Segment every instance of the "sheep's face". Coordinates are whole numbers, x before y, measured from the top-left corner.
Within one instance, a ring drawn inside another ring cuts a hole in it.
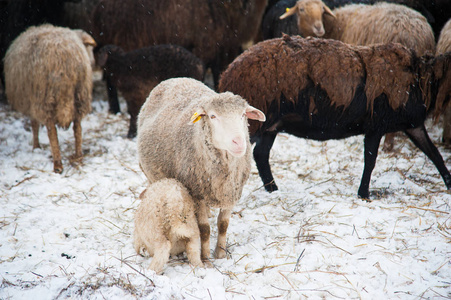
[[[299,33],[304,37],[322,37],[325,33],[323,22],[323,15],[328,14],[335,17],[331,10],[320,0],[299,0],[295,6],[286,10],[288,11],[279,18],[283,19],[289,16],[296,14],[298,23]]]
[[[249,141],[248,124],[248,119],[252,119],[261,121],[265,121],[265,115],[259,110],[247,104],[241,97],[235,96],[229,98],[219,97],[198,110],[193,116],[192,121],[194,123],[200,120],[207,123],[211,133],[211,139],[213,146],[218,149],[226,151],[233,156],[238,158],[245,155]]]

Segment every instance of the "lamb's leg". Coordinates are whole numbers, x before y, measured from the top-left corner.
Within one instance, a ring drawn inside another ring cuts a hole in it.
[[[137,117],[139,113],[140,108],[141,107],[137,105],[138,101],[134,100],[136,101],[132,101],[136,104],[131,106],[134,106],[132,107],[128,107],[128,111],[130,115],[129,131],[128,132],[127,137],[131,139],[132,138],[136,137],[137,131]]]
[[[52,153],[54,165],[54,172],[57,173],[62,173],[63,169],[61,158],[61,156],[58,139],[56,127],[54,122],[53,121],[49,121],[46,125]]]
[[[405,130],[405,132],[415,145],[427,155],[435,165],[443,179],[448,190],[451,188],[451,176],[449,171],[446,166],[440,153],[430,139],[424,125],[416,128],[410,129]]]
[[[277,132],[265,132],[259,137],[255,138],[256,144],[253,153],[257,168],[260,176],[264,184],[266,191],[271,192],[278,190],[278,188],[274,180],[269,163],[269,159],[270,151],[276,138]]]
[[[75,154],[74,159],[78,161],[81,161],[83,156],[82,151],[82,134],[81,123],[79,119],[75,119],[73,122],[73,127],[75,142]]]
[[[197,208],[196,215],[198,225],[200,234],[201,244],[201,259],[207,266],[211,266],[209,261],[210,253],[210,227],[208,217],[208,208],[204,202],[205,201],[200,201]]]
[[[164,239],[155,247],[155,251],[151,262],[149,265],[149,269],[153,270],[158,274],[160,274],[163,270],[164,265],[168,262],[170,254],[171,246],[170,240]]]
[[[39,137],[39,132],[40,126],[39,122],[33,119],[31,121],[32,132],[33,134],[33,149],[40,148]]]
[[[116,114],[120,112],[120,107],[118,99],[117,89],[112,82],[112,81],[109,76],[108,76],[103,75],[106,77],[106,82],[108,98],[109,106],[109,112],[113,114]]]
[[[376,160],[378,153],[378,149],[380,142],[381,138],[381,134],[369,134],[369,133],[365,135],[364,142],[364,169],[362,177],[360,186],[358,192],[358,196],[363,199],[369,200],[369,185],[372,172],[375,166]]]
[[[187,240],[186,245],[186,252],[188,259],[190,263],[191,264],[196,267],[203,267],[203,264],[201,260],[201,256],[200,249],[201,247],[199,237],[198,235],[194,235]]]
[[[218,229],[218,236],[217,243],[215,251],[215,258],[221,259],[226,257],[226,235],[231,215],[231,210],[227,209],[221,209],[217,219]]]

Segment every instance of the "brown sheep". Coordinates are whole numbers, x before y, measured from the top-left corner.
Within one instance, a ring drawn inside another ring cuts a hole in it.
[[[215,253],[215,258],[224,258],[226,254],[226,234],[233,206],[240,199],[243,187],[250,173],[251,159],[247,118],[264,121],[265,117],[262,112],[250,106],[244,99],[231,93],[218,94],[199,81],[189,78],[175,78],[164,81],[154,88],[141,109],[138,119],[138,136],[137,140],[139,163],[150,183],[166,178],[175,178],[185,186],[195,201],[197,218],[201,239],[201,257],[203,261],[208,261],[210,249],[210,227],[208,217],[208,207],[220,208],[218,219],[218,237]]]
[[[38,27],[32,26],[13,41],[5,56],[5,69],[6,91],[7,98],[12,108],[28,116],[31,120],[33,135],[33,148],[39,148],[39,127],[41,123],[47,127],[54,164],[54,172],[59,173],[63,171],[56,127],[68,128],[72,121],[75,139],[75,159],[82,160],[82,140],[81,119],[91,110],[92,88],[92,70],[88,53],[86,46],[96,45],[91,36],[80,30],[72,30],[51,25],[42,25]]]
[[[416,51],[418,55],[422,55],[429,51],[433,53],[435,49],[435,39],[433,31],[425,17],[418,12],[403,5],[382,2],[372,5],[352,4],[337,8],[332,11],[320,0],[301,0],[293,7],[280,17],[281,19],[297,14],[298,26],[300,34],[305,37],[311,36],[335,39],[352,45],[369,45],[381,43],[397,42]],[[394,143],[394,134],[387,134],[384,144],[384,150],[392,151]]]
[[[223,1],[197,0],[148,0],[134,1],[112,0],[102,0],[97,6],[92,15],[93,36],[100,46],[108,44],[115,44],[127,51],[158,44],[176,44],[184,47],[202,60],[207,68],[211,68],[216,85],[218,81],[219,75],[236,56],[241,53],[241,45],[251,40],[256,36],[267,1],[268,0],[245,0]],[[120,111],[114,86],[107,80],[111,112],[116,113]]]
[[[126,53],[120,47],[113,45],[106,45],[97,52],[97,64],[103,68],[105,72],[105,76],[119,89],[126,101],[130,119],[128,137],[132,138],[136,136],[136,122],[139,111],[142,105],[153,88],[162,81],[170,78],[179,77],[190,77],[202,81],[205,73],[202,61],[193,54],[181,46],[173,45],[159,45],[137,49]]]
[[[424,125],[427,113],[432,112],[436,117],[451,98],[451,53],[433,58],[427,56],[420,58],[415,55],[414,51],[396,43],[370,46],[353,46],[335,40],[284,36],[283,38],[268,40],[255,45],[238,57],[221,76],[219,90],[223,92],[228,91],[242,96],[253,106],[263,111],[267,117],[267,121],[262,124],[251,123],[250,134],[252,141],[256,143],[254,155],[258,170],[266,189],[270,191],[277,190],[269,165],[269,153],[278,132],[284,131],[299,137],[318,140],[339,139],[361,134],[365,134],[364,170],[358,194],[361,198],[368,199],[370,178],[376,161],[380,140],[383,135],[390,132],[404,131],[407,135],[432,161],[439,171],[448,189],[451,187],[451,176],[444,163],[442,157],[429,138]]]
[[[437,45],[436,54],[439,55],[451,51],[451,18],[445,25],[441,31]],[[451,106],[448,106],[445,111],[444,115],[443,126],[443,139],[442,137],[443,142],[447,144],[451,144]]]
[[[177,255],[186,251],[189,262],[196,267],[203,267],[200,256],[200,235],[195,214],[194,202],[188,191],[181,183],[174,179],[164,179],[151,184],[140,196],[141,202],[135,214],[134,245],[136,251],[139,255],[144,248],[150,256],[154,256],[148,268],[158,273],[162,272],[164,266],[168,260],[170,255]]]

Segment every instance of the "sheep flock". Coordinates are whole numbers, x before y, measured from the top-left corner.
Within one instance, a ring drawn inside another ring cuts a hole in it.
[[[363,299],[451,297],[449,246],[451,239],[451,175],[448,168],[451,155],[451,6],[447,1],[434,0],[434,7],[422,0],[284,0],[190,1],[50,0],[29,4],[27,0],[0,1],[0,48],[1,52],[0,113],[0,183],[1,267],[0,299],[40,298],[259,299],[350,298]]]

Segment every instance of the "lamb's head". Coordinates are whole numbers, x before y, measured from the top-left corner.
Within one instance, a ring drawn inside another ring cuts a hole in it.
[[[249,141],[248,123],[248,119],[258,120],[264,122],[266,118],[263,112],[251,106],[242,98],[229,92],[218,94],[203,101],[201,106],[196,109],[191,118],[191,123],[195,126],[202,126],[209,129],[207,134],[211,134],[211,143],[218,149],[228,151],[233,157],[242,157],[246,152]],[[200,121],[199,124],[194,124]]]
[[[451,99],[451,52],[446,52],[446,53],[433,57],[433,56],[429,59],[429,63],[432,67],[432,71],[429,73],[433,73],[433,79],[435,83],[438,87],[435,106],[435,111],[434,116],[437,120],[438,117],[444,110],[449,103]],[[423,59],[426,55],[422,57]]]
[[[96,55],[96,59],[97,65],[101,67],[105,67],[109,56],[113,54],[121,55],[125,55],[125,51],[120,47],[116,45],[109,44],[102,47],[97,51]]]
[[[287,12],[280,16],[280,20],[285,18],[296,14],[297,18],[298,26],[300,35],[304,37],[322,37],[325,33],[323,22],[323,15],[329,15],[335,18],[335,16],[331,10],[320,0],[300,0],[291,8],[287,8]]]

